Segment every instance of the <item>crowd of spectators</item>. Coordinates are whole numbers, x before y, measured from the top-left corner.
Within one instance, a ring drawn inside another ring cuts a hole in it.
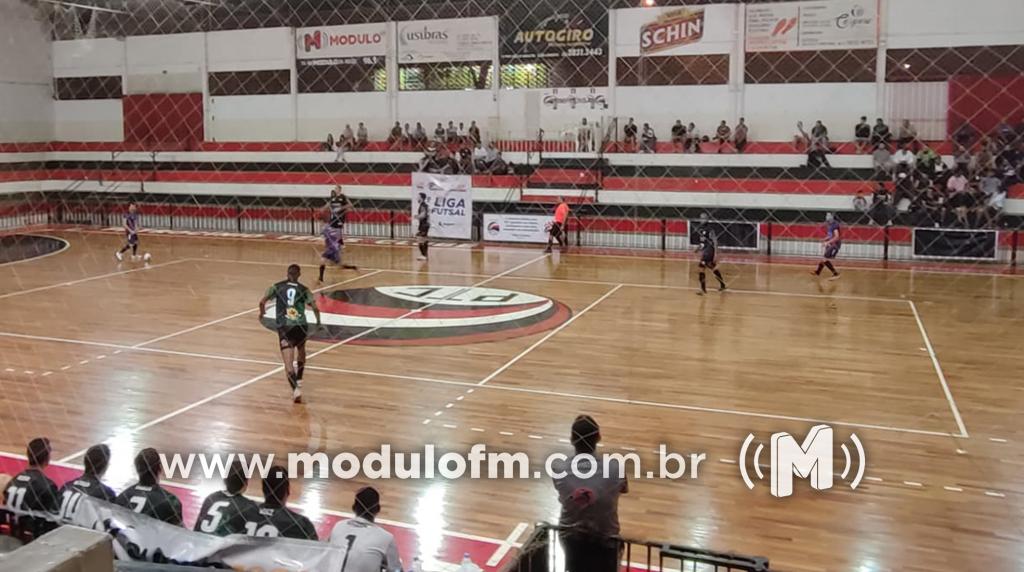
[[[427,146],[418,165],[418,171],[439,174],[475,174],[506,175],[513,172],[514,165],[507,161],[494,143],[484,144],[477,141],[473,147],[465,142],[459,142],[453,153],[452,146],[445,144],[432,144]]]
[[[713,142],[717,144],[716,152],[720,153],[730,145],[739,153],[743,153],[748,143],[749,128],[742,116],[735,127],[730,127],[725,119],[721,121],[711,136],[703,134],[693,122],[686,123],[677,119],[670,129],[670,139],[673,151],[680,153],[703,153],[702,144]],[[623,129],[623,152],[656,153],[658,138],[654,129],[649,123],[643,123],[642,130],[636,123],[634,118],[629,118]]]

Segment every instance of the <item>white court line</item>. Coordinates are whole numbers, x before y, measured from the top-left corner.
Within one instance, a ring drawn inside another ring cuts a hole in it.
[[[623,287],[620,283],[579,312],[575,314],[568,320],[556,328],[514,357],[490,374],[476,384],[480,386],[485,385],[538,347],[573,323],[577,319],[581,317]]]
[[[721,414],[812,423],[822,423],[883,431],[931,436],[950,437],[951,433],[843,421],[827,420],[696,406],[610,397],[518,387],[489,384],[482,389],[556,397],[562,397],[584,401],[594,401],[672,409],[713,414]],[[96,346],[162,354],[264,365],[273,365],[275,362],[238,357],[167,350],[155,348],[135,348],[108,343],[0,332],[0,337],[9,337],[92,346]],[[306,369],[310,371],[320,371],[358,375],[389,379],[465,387],[471,391],[479,387],[478,382],[452,380],[412,376],[311,365],[307,364]],[[502,435],[514,435],[502,431]]]
[[[221,318],[217,319],[169,334],[148,340],[132,346],[133,350],[143,347],[214,325],[254,312],[258,312],[258,308],[252,308]],[[384,270],[375,270],[375,271],[313,290],[311,292],[320,292],[327,289],[339,286],[380,274]]]
[[[546,258],[550,255],[544,254],[479,282],[471,286],[455,291],[439,300],[409,311],[389,321],[370,329],[365,330],[312,353],[307,356],[307,361],[318,356],[375,332],[384,327],[427,309],[472,288],[476,288]],[[245,381],[229,387],[205,398],[179,408],[158,418],[119,434],[120,439],[135,434],[231,393],[237,391],[284,370],[283,364]],[[86,448],[59,460],[64,463],[82,455],[88,450]]]
[[[497,545],[501,545],[508,541],[483,536],[463,533],[443,529],[439,531],[444,535],[451,537]],[[419,525],[393,520],[377,518],[374,522],[407,529],[415,530],[423,528]],[[195,492],[200,490],[199,486],[170,480],[162,479],[162,484]],[[316,512],[347,519],[355,517],[353,513],[324,508],[319,508]],[[52,464],[75,470],[83,470],[83,465],[60,461],[56,461]],[[0,455],[24,461],[26,457],[20,454],[0,451]],[[299,512],[303,512],[303,506],[299,503],[288,503]],[[513,543],[512,547],[520,547],[520,543]]]
[[[487,561],[486,566],[492,567],[497,565],[505,556],[517,542],[522,535],[528,528],[528,523],[521,522],[516,525],[514,529],[495,551]]]
[[[661,289],[691,291],[700,290],[695,286],[681,286],[594,280],[564,279],[516,275],[518,276],[505,276],[506,279],[557,283],[611,286],[619,285],[632,288]],[[846,295],[836,295],[775,291],[771,291],[736,289],[728,289],[725,294],[742,294],[821,299],[838,299],[874,302],[905,303],[907,299]],[[280,265],[280,262],[268,262],[222,259],[191,258],[195,261],[208,261],[222,263],[232,263],[258,265]],[[426,274],[437,276],[450,276],[474,278],[488,277],[486,274],[462,273],[442,271],[432,272],[428,270]],[[378,270],[400,274],[410,274],[421,275],[425,272],[417,270],[384,269],[361,267],[365,270]]]
[[[63,287],[70,286],[82,283],[126,274],[153,269],[189,261],[189,257],[157,264],[148,265],[131,269],[93,276],[76,280],[32,288],[24,290],[0,294],[1,299]]]
[[[965,438],[969,437],[968,433],[956,403],[954,399],[944,374],[922,320],[914,302],[908,299],[908,302],[930,357],[946,398],[955,420],[960,434],[957,436]]]
[[[0,268],[12,265],[39,260],[62,253],[70,249],[71,246],[68,240],[63,238],[54,236],[29,232],[24,233],[16,233],[25,236],[31,236],[49,238],[63,242],[64,246],[56,251],[33,257],[8,262],[0,264]]]

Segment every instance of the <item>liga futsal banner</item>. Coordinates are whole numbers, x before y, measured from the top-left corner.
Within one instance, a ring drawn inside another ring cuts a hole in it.
[[[490,241],[509,242],[538,243],[542,244],[547,242],[551,226],[553,222],[553,216],[541,215],[507,214],[484,214],[483,222],[484,226],[484,241]]]
[[[193,531],[138,514],[126,508],[83,495],[67,500],[62,508],[65,523],[102,532],[112,537],[115,556],[120,560],[207,567],[228,568],[236,570],[273,570],[285,563],[288,570],[341,570],[346,554],[345,548],[321,542],[280,538],[261,538],[236,535],[221,537]],[[50,520],[59,520],[56,515],[21,512]]]
[[[875,48],[878,44],[879,11],[877,0],[816,0],[812,1],[763,4],[748,4],[746,8],[746,52],[799,51],[837,49]]]
[[[467,240],[472,238],[472,177],[468,175],[444,175],[418,172],[412,174],[412,195],[411,208],[413,232],[415,235],[417,224],[415,217],[419,203],[419,193],[425,193],[430,207],[430,237]]]

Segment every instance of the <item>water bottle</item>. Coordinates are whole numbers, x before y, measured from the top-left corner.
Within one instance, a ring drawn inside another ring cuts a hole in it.
[[[421,559],[419,557],[415,557],[412,563],[412,567],[410,568],[408,572],[423,572],[422,563]]]
[[[480,572],[481,570],[478,566],[474,564],[468,552],[464,554],[458,572]]]

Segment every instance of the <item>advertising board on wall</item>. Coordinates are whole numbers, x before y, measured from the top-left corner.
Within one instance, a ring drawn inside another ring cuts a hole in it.
[[[746,52],[774,51],[805,51],[810,50],[875,48],[878,44],[879,13],[877,0],[816,0],[800,2],[755,4],[747,5],[746,20]]]
[[[542,244],[547,242],[553,216],[543,215],[515,214],[493,214],[485,213],[483,221],[484,229],[484,241],[536,243]]]
[[[403,63],[419,63],[484,61],[493,59],[497,45],[495,19],[491,16],[477,18],[424,20],[402,22],[398,22],[398,62]]]
[[[521,60],[534,60],[551,58],[605,56],[607,52],[608,26],[607,9],[588,10],[584,8],[576,10],[546,10],[538,7],[522,19],[513,20],[508,18],[501,19],[501,58],[503,62],[513,62]]]
[[[714,4],[700,7],[631,8],[616,10],[616,44],[618,57],[666,56],[731,53],[733,42],[733,28],[738,14],[736,5]]]
[[[430,210],[430,237],[456,239],[470,239],[472,235],[472,214],[473,210],[472,193],[472,177],[467,175],[445,175],[417,172],[412,174],[412,194],[411,209],[413,230],[415,234],[417,224],[416,217],[421,193],[425,194]]]
[[[359,63],[370,64],[382,62],[387,49],[389,23],[364,24],[300,28],[296,30],[296,58],[301,65],[326,65]]]

